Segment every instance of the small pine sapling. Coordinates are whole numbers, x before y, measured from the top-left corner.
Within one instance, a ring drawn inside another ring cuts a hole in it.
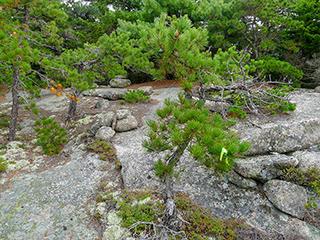
[[[66,141],[65,136],[69,134],[68,133],[64,128],[59,126],[58,123],[51,118],[47,119],[44,115],[42,118],[39,115],[39,109],[36,108],[36,104],[32,101],[29,106],[25,105],[25,109],[28,110],[32,111],[32,113],[40,118],[41,119],[36,121],[36,125],[35,132],[36,130],[38,141],[37,139],[37,144],[42,147],[44,153],[48,155],[51,155],[58,154],[60,151],[61,146],[65,144],[67,140]]]
[[[123,98],[128,102],[133,103],[142,102],[146,102],[151,98],[148,96],[144,95],[144,91],[140,90],[128,90],[126,94],[122,94],[122,98]]]
[[[150,139],[143,141],[143,146],[150,152],[154,152],[158,153],[163,152],[167,153],[165,157],[158,160],[154,165],[155,174],[165,185],[163,193],[163,197],[165,202],[165,208],[164,215],[162,219],[164,225],[169,226],[173,229],[177,230],[178,226],[177,209],[174,201],[173,190],[173,179],[177,165],[180,161],[181,157],[187,150],[193,158],[201,164],[215,171],[219,172],[228,171],[233,164],[236,156],[248,150],[249,146],[248,142],[240,142],[239,138],[235,136],[235,134],[228,131],[228,123],[222,119],[219,114],[211,114],[209,110],[203,107],[204,103],[201,101],[196,101],[191,99],[187,99],[183,94],[179,94],[179,98],[176,102],[166,98],[165,106],[157,111],[159,121],[150,120],[146,121],[150,129],[148,136]]]
[[[44,115],[41,121],[39,120],[36,121],[36,126],[39,126],[34,130],[36,131],[38,140],[37,143],[39,145],[43,148],[43,152],[48,155],[51,155],[58,154],[60,151],[61,146],[66,143],[67,140],[64,137],[68,134],[66,130],[62,127],[59,126],[58,123],[51,118],[47,119]]]

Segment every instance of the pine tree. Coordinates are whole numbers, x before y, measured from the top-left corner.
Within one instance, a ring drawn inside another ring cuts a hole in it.
[[[199,163],[215,171],[221,172],[229,170],[233,164],[236,157],[247,150],[249,146],[247,142],[240,142],[238,138],[227,129],[228,124],[217,114],[211,114],[209,110],[203,107],[204,103],[201,101],[187,100],[183,94],[179,94],[179,101],[172,101],[166,98],[165,106],[157,111],[159,121],[148,120],[147,123],[150,128],[148,139],[143,142],[143,146],[150,152],[160,153],[165,152],[166,154],[164,158],[160,158],[154,165],[155,175],[161,179],[164,186],[163,195],[165,206],[164,215],[162,220],[165,225],[177,230],[178,226],[177,209],[174,201],[173,178],[177,171],[178,164],[183,165],[184,163],[180,161],[182,155],[187,151]]]
[[[7,0],[1,2],[0,20],[1,24],[0,35],[1,50],[0,59],[0,70],[4,77],[2,80],[11,86],[12,96],[13,100],[9,130],[9,141],[15,140],[19,103],[19,99],[22,95],[19,94],[19,88],[32,87],[33,75],[32,66],[40,61],[42,55],[60,51],[60,44],[61,40],[57,33],[56,21],[62,21],[65,16],[58,8],[59,4],[57,0],[48,2],[43,0],[39,0],[33,1],[29,0],[19,1]]]
[[[68,120],[76,113],[77,103],[80,99],[80,96],[83,91],[91,88],[96,78],[103,78],[107,76],[111,78],[118,74],[126,74],[125,67],[135,69],[150,71],[149,69],[151,65],[146,56],[139,48],[136,48],[136,41],[128,39],[128,34],[117,34],[114,32],[109,36],[105,34],[101,36],[96,44],[84,44],[84,48],[79,48],[72,50],[67,50],[61,54],[58,58],[52,59],[47,58],[42,61],[42,65],[47,69],[47,73],[51,76],[55,76],[56,79],[60,79],[61,83],[66,84],[71,86],[70,103],[66,119]]]
[[[286,78],[294,80],[298,80],[302,78],[302,72],[293,66],[288,66],[286,62],[287,60],[287,55],[295,54],[299,51],[299,47],[290,35],[294,31],[299,29],[302,23],[299,19],[293,19],[291,15],[294,8],[293,1],[267,0],[268,1],[255,0],[251,1],[241,0],[239,1],[231,1],[228,7],[224,8],[221,15],[208,21],[208,30],[210,34],[209,42],[214,48],[214,53],[220,48],[226,50],[235,45],[239,50],[250,49],[251,57],[256,60],[264,60],[264,76],[272,76],[273,81],[281,81]]]
[[[140,38],[140,48],[149,53],[152,59],[155,63],[155,68],[151,71],[156,80],[171,79],[175,79],[179,81],[183,90],[188,93],[189,99],[193,93],[192,89],[196,82],[200,85],[197,96],[201,99],[214,101],[222,108],[212,110],[220,113],[224,116],[229,117],[230,115],[243,118],[247,115],[244,111],[256,113],[272,113],[295,110],[295,106],[288,101],[286,94],[290,89],[287,86],[275,88],[269,84],[281,83],[281,80],[272,81],[264,75],[265,67],[279,72],[300,75],[300,71],[285,62],[278,63],[276,60],[270,61],[261,60],[257,61],[253,59],[247,48],[239,52],[235,46],[225,51],[219,50],[213,57],[207,47],[209,35],[205,29],[194,27],[187,16],[178,18],[174,16],[169,18],[166,14],[162,14],[160,18],[156,18],[154,24],[146,24],[140,21],[136,24],[125,22],[120,22],[119,31],[127,31],[131,32],[133,37]]]
[[[111,34],[116,28],[118,15],[116,17],[116,13],[110,10],[106,4],[100,4],[95,1],[90,2],[82,0],[81,1],[69,0],[63,2],[63,9],[69,15],[68,22],[69,30],[74,37],[74,40],[69,40],[65,47],[65,48],[72,49],[79,47],[83,47],[83,43],[96,43],[100,37],[104,34]]]

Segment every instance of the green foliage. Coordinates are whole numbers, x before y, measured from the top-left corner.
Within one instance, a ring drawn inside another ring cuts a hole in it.
[[[9,127],[10,118],[6,115],[7,114],[2,113],[0,115],[0,129],[7,127]]]
[[[295,110],[295,104],[290,103],[286,94],[294,89],[284,82],[282,85],[279,77],[279,82],[265,82],[265,77],[262,77],[265,65],[265,60],[256,61],[250,58],[251,55],[246,51],[236,51],[235,47],[233,47],[224,52],[220,49],[214,57],[215,65],[215,74],[204,78],[204,82],[211,85],[211,87],[207,87],[207,91],[211,93],[211,98],[215,100],[219,99],[230,105],[226,117],[231,118],[237,117],[240,118],[246,118],[246,112],[264,113],[263,114],[269,113],[273,114],[283,112]],[[280,71],[288,76],[291,71],[291,76],[295,75],[294,70],[290,64],[285,64],[279,60],[279,64],[286,65],[291,70]],[[212,84],[217,85],[212,87]]]
[[[69,16],[68,20],[69,30],[68,34],[72,36],[72,37],[64,41],[65,48],[74,49],[78,47],[82,47],[84,43],[96,43],[99,38],[105,33],[110,34],[116,27],[117,21],[117,17],[105,4],[99,4],[96,0],[89,4],[85,1],[66,0],[68,1],[64,1],[62,6],[65,11]]]
[[[106,161],[108,160],[112,160],[116,159],[115,155],[115,151],[114,151],[109,143],[100,139],[95,139],[94,141],[86,146],[86,149],[90,151],[93,151],[99,154],[99,158],[102,160]]]
[[[290,111],[294,109],[294,105],[287,100],[286,93],[289,88],[280,86],[282,82],[287,84],[285,79],[298,79],[302,77],[302,72],[289,64],[273,57],[263,56],[263,60],[259,59],[255,60],[254,59],[247,48],[238,52],[235,45],[224,51],[220,48],[213,57],[207,52],[205,48],[208,42],[208,31],[203,28],[195,28],[189,18],[185,16],[178,18],[174,16],[170,17],[162,13],[160,17],[155,19],[153,24],[145,24],[141,22],[132,24],[121,22],[119,31],[131,30],[135,27],[140,29],[137,35],[140,39],[139,43],[141,48],[150,54],[150,58],[155,62],[155,67],[151,72],[156,80],[171,79],[175,79],[180,80],[181,88],[186,92],[191,93],[195,82],[200,84],[200,92],[204,92],[200,98],[204,98],[216,101],[222,101],[230,105],[231,115],[243,118],[246,116],[246,112],[275,113],[286,111]],[[275,81],[271,87],[269,74],[273,74]],[[268,88],[255,86],[268,86],[263,82],[269,82]],[[226,110],[222,110],[223,115],[227,114]]]
[[[208,29],[210,37],[209,43],[214,46],[216,50],[220,48],[226,50],[232,46],[237,46],[238,49],[251,49],[253,59],[258,60],[264,59],[264,74],[269,77],[270,73],[273,81],[279,81],[278,77],[290,76],[291,81],[301,79],[303,73],[296,68],[296,66],[289,65],[288,60],[296,55],[299,50],[301,44],[298,39],[292,39],[301,37],[299,32],[303,23],[298,15],[291,13],[295,11],[295,2],[286,0],[275,0],[259,1],[261,0],[245,1],[230,1],[228,7],[223,10],[221,15],[216,16],[208,21]]]
[[[144,200],[151,196],[149,193],[139,192],[141,193],[129,192],[125,192],[122,196],[123,200],[119,201],[118,204],[120,208],[120,212],[118,214],[122,219],[122,227],[130,227],[135,223],[140,221],[143,222],[157,222],[163,211],[163,205],[158,201],[151,200],[144,203],[138,203]],[[138,235],[145,230],[145,225],[138,225],[135,230]]]
[[[38,120],[36,121],[36,125],[35,132],[36,130],[38,141],[37,139],[37,144],[41,146],[45,154],[50,155],[58,154],[59,153],[61,148],[67,141],[64,137],[68,134],[66,130],[62,127],[59,126],[57,122],[50,118],[48,120],[44,115],[42,119],[43,120]]]
[[[147,102],[150,98],[150,96],[148,96],[144,95],[144,91],[142,90],[128,90],[124,95],[123,93],[121,97],[125,99],[128,102],[132,103],[143,102]]]
[[[256,61],[252,59],[250,54],[246,51],[242,50],[243,51],[237,51],[235,45],[226,51],[222,51],[220,48],[217,53],[214,55],[213,60],[214,74],[210,79],[208,75],[208,79],[204,82],[208,83],[209,82],[223,86],[229,85],[235,82],[243,82],[248,80],[252,78],[250,74],[263,66],[264,61]]]
[[[175,16],[169,17],[165,14],[160,14],[162,15],[154,20],[154,24],[144,28],[139,32],[140,38],[140,46],[152,56],[156,64],[155,69],[153,69],[152,73],[157,80],[170,79],[178,79],[182,80],[189,79],[198,79],[198,73],[202,70],[206,70],[210,65],[210,58],[206,59],[205,57],[204,48],[207,44],[208,35],[206,29],[193,27],[191,22],[188,18],[188,16],[178,18]]]
[[[91,88],[95,80],[98,79],[112,78],[117,74],[126,74],[125,67],[129,67],[132,69],[143,69],[147,72],[151,65],[146,56],[139,48],[136,48],[136,41],[128,39],[128,34],[124,33],[118,34],[114,32],[109,36],[105,34],[100,37],[97,43],[85,44],[83,48],[71,49],[64,52],[57,58],[53,60],[49,58],[45,58],[42,62],[42,66],[46,68],[48,74],[62,83],[64,81],[68,84],[70,84],[72,92],[70,97],[72,101],[79,98],[81,92]],[[68,114],[73,115],[75,111],[70,109]]]
[[[295,3],[294,10],[295,14],[292,14],[292,18],[293,18],[302,22],[302,26],[295,32],[293,32],[293,36],[296,43],[302,50],[305,56],[309,58],[315,53],[320,52],[319,44],[320,38],[320,30],[318,20],[318,18],[314,18],[319,11],[320,7],[319,1],[315,0],[296,0]]]
[[[236,237],[235,230],[244,226],[242,221],[233,219],[226,221],[219,220],[211,215],[211,214],[200,207],[193,201],[184,194],[180,194],[174,197],[180,216],[187,222],[181,222],[181,231],[184,231],[187,238],[190,239],[208,239],[208,237],[212,237],[223,236],[227,239],[233,239]],[[163,203],[158,200],[158,197],[148,192],[142,191],[136,192],[130,191],[125,191],[121,196],[123,200],[118,201],[119,209],[118,215],[122,218],[122,226],[127,228],[132,226],[137,222],[145,222],[157,224],[161,224],[159,220],[165,207]],[[149,226],[141,224],[130,230],[135,234],[139,234],[148,231]],[[101,197],[103,201],[113,201],[109,195],[102,195],[107,197]],[[151,233],[156,235],[156,230]]]
[[[235,239],[236,237],[235,230],[244,226],[242,221],[233,219],[226,221],[219,220],[219,219],[214,217],[209,213],[200,207],[193,201],[184,194],[179,194],[174,198],[178,209],[181,214],[183,219],[189,223],[184,225],[182,230],[184,230],[188,239],[196,240],[203,239],[207,239],[210,237],[224,236],[223,240],[224,239]]]
[[[291,167],[286,169],[282,171],[282,175],[281,178],[287,181],[295,183],[302,186],[311,187],[318,196],[320,196],[320,173],[319,169],[315,166],[308,166],[308,168],[304,171],[300,169],[293,166]],[[312,206],[312,207],[316,207],[317,205],[312,201],[315,199],[311,199],[307,206],[308,208]]]
[[[181,156],[187,148],[191,155],[199,162],[206,166],[218,171],[227,171],[232,165],[236,156],[246,151],[249,146],[247,142],[240,142],[238,138],[233,134],[229,133],[227,129],[228,125],[219,115],[210,113],[207,109],[203,108],[203,102],[196,102],[185,98],[181,93],[178,101],[172,101],[168,99],[165,102],[165,107],[156,111],[159,118],[158,122],[151,120],[147,121],[150,130],[148,135],[150,139],[143,142],[143,146],[150,152],[160,152],[169,150],[169,154],[163,159],[160,159],[154,166],[157,175],[162,179],[169,175],[173,174],[173,169],[179,161]],[[227,152],[222,159],[219,157],[223,148],[227,149]]]
[[[263,56],[258,59],[263,60],[263,70],[264,68],[263,75],[265,76],[269,76],[269,75],[274,79],[280,80],[281,79],[287,78],[291,80],[296,79],[294,80],[301,79],[303,76],[303,72],[290,64],[287,62],[279,60],[277,58],[270,56]]]
[[[0,173],[6,171],[6,170],[8,167],[8,162],[4,159],[0,157]]]
[[[53,0],[49,2],[44,0],[29,0],[21,1],[8,0],[1,1],[0,22],[0,82],[3,82],[12,87],[12,95],[13,99],[12,106],[12,113],[9,131],[9,140],[15,140],[16,136],[16,120],[18,117],[18,99],[19,95],[18,91],[23,90],[28,90],[34,95],[39,96],[39,86],[43,86],[43,81],[44,76],[39,69],[39,63],[44,56],[53,56],[61,52],[61,38],[58,33],[59,31],[58,24],[63,22],[66,16],[64,12],[59,9],[60,2],[57,0]]]

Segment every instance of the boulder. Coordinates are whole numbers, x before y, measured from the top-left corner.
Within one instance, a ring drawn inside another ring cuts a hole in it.
[[[144,93],[144,95],[149,96],[153,93],[153,88],[150,86],[142,86],[144,87],[139,87],[138,90],[142,90]]]
[[[263,190],[270,202],[277,208],[281,211],[291,215],[300,219],[304,217],[306,210],[305,204],[307,203],[308,199],[306,190],[302,187],[292,183],[284,181],[278,180],[271,180],[263,185]]]
[[[289,168],[298,164],[298,160],[294,157],[287,156],[283,154],[274,154],[270,155],[266,155],[254,157],[250,157],[243,159],[239,159],[235,164],[233,168],[239,174],[246,178],[251,178],[263,182],[279,177],[284,169]]]
[[[22,129],[27,127],[31,127],[35,126],[35,121],[30,119],[26,119],[22,121],[21,121],[19,125],[20,128]]]
[[[250,142],[251,146],[246,155],[264,154],[271,152],[276,152],[280,153],[291,152],[305,149],[318,144],[320,141],[320,93],[316,93],[312,90],[297,90],[291,94],[290,101],[297,104],[295,112],[290,112],[284,115],[274,115],[267,118],[260,118],[252,116],[252,118],[249,122],[245,120],[240,122],[233,128],[240,133],[241,139]]]
[[[101,116],[100,121],[100,122],[102,126],[111,127],[111,126],[113,122],[114,116],[115,118],[115,113],[112,111],[108,111],[107,113]]]
[[[116,124],[115,129],[117,132],[123,132],[132,130],[138,127],[138,122],[134,116],[130,115],[120,120],[117,120]]]
[[[312,240],[319,239],[320,233],[319,229],[307,223],[296,218],[291,218],[286,226],[283,230],[283,231],[287,233],[290,237],[289,239],[295,239]]]
[[[232,183],[237,186],[241,188],[249,189],[253,189],[257,188],[257,182],[255,180],[246,178],[243,177],[236,172],[232,170],[227,173],[226,174],[227,179]]]
[[[122,110],[117,110],[116,113],[116,119],[119,120],[123,119],[129,116],[130,115],[131,115],[130,111],[126,109]]]
[[[97,132],[101,127],[102,126],[100,122],[97,122],[93,124],[90,129],[90,133],[94,136],[95,136]]]
[[[104,126],[100,128],[97,132],[95,136],[95,138],[100,139],[106,141],[110,140],[115,134],[115,131],[110,127],[109,127]]]
[[[125,76],[119,75],[117,75],[116,78],[112,79],[109,84],[113,88],[124,88],[130,85],[131,83],[131,81],[130,80],[125,78]]]
[[[108,108],[109,104],[109,100],[105,99],[101,99],[100,101],[99,99],[95,106],[95,108],[104,109]]]
[[[106,88],[102,88],[100,89],[90,90],[83,92],[84,97],[85,96],[100,97],[110,100],[118,100],[122,98],[122,95],[126,93],[126,90],[124,89],[116,89]]]
[[[298,151],[293,153],[293,156],[300,161],[298,168],[302,170],[302,171],[306,171],[314,167],[320,171],[320,152],[312,151]]]

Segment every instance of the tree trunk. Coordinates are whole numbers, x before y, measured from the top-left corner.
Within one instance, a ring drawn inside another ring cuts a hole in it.
[[[19,87],[19,67],[16,67],[16,65],[13,69],[13,77],[11,91],[12,89],[12,100],[13,98],[12,106],[10,123],[9,128],[9,136],[8,140],[11,141],[17,140],[16,139],[16,129],[18,116],[19,104],[19,95],[18,91]]]
[[[165,188],[163,193],[163,197],[165,205],[164,216],[163,214],[162,221],[163,225],[167,226],[171,229],[177,231],[179,227],[176,204],[175,203],[174,198],[173,187],[173,183],[172,176],[167,175],[165,182]]]
[[[77,103],[76,101],[71,100],[70,102],[68,111],[66,119],[67,121],[76,113]],[[81,90],[77,90],[74,88],[74,84],[72,82],[71,87],[72,93],[75,98],[79,98],[81,93]],[[81,76],[84,72],[85,63],[84,65],[84,63],[80,63],[82,64],[78,65],[78,72]]]
[[[174,200],[173,183],[172,175],[167,175],[164,180],[165,186],[164,190],[162,194],[165,205],[164,216],[163,214],[162,221],[163,225],[164,225],[175,231],[179,231],[179,224],[176,205]],[[187,139],[183,144],[179,146],[176,150],[167,160],[167,165],[170,165],[175,166],[179,162],[182,155],[189,144],[191,140],[192,139]],[[169,238],[163,228],[163,232],[160,233],[164,239],[169,239]]]
[[[71,119],[72,116],[75,115],[77,107],[77,102],[73,100],[70,100],[68,112],[66,118],[67,121]],[[81,90],[77,90],[75,89],[73,83],[71,86],[73,96],[76,98],[79,98],[81,93]]]

